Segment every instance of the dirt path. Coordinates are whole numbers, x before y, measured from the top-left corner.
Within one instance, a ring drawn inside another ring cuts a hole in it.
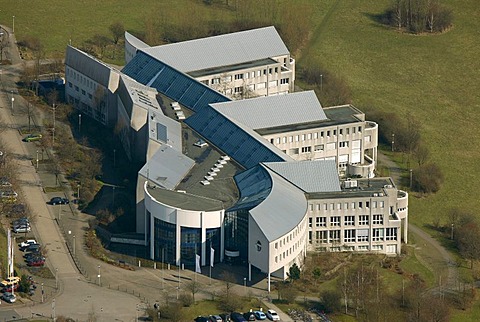
[[[459,276],[456,262],[452,255],[434,238],[417,226],[410,223],[408,224],[409,234],[416,243],[411,245],[411,246],[415,247],[415,253],[418,259],[434,274],[437,281],[438,286],[452,290],[457,289],[457,283]],[[386,156],[379,152],[378,157],[379,163],[389,169],[389,174],[395,182],[400,182],[402,171],[400,167]]]

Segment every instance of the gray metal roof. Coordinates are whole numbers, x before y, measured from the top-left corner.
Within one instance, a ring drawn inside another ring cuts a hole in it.
[[[78,49],[71,46],[67,46],[65,64],[75,70],[80,71],[86,76],[104,86],[109,87],[110,78],[110,74],[113,68],[98,60],[94,57]]]
[[[180,152],[166,145],[161,146],[152,157],[142,168],[138,173],[163,188],[174,190],[176,187],[187,174],[196,162],[184,155]]]
[[[225,102],[211,104],[211,106],[222,114],[255,130],[260,129],[282,126],[291,126],[295,124],[300,124],[312,122],[325,121],[327,118],[313,90],[282,95],[254,98],[251,99]]]
[[[139,39],[126,31],[125,32],[125,42],[127,42],[134,47],[138,49],[149,48],[150,46]]]
[[[170,206],[184,210],[199,211],[216,211],[223,210],[224,206],[222,202],[218,200],[211,199],[204,197],[187,193],[179,192],[160,188],[156,188],[147,186],[147,190],[150,195],[157,201]]]
[[[324,192],[337,192],[341,190],[337,167],[334,160],[317,160],[313,161],[281,162],[276,162],[264,163],[265,166],[278,174],[307,193]]]
[[[274,27],[271,26],[263,28],[198,39],[177,43],[147,48],[141,50],[175,68],[183,72],[188,72],[206,69],[215,67],[232,65],[240,63],[289,54],[288,50]]]
[[[257,206],[250,210],[251,218],[255,221],[269,241],[273,241],[283,236],[296,228],[305,217],[307,210],[307,200],[304,192],[288,182],[274,172],[266,169],[270,176],[272,182],[272,186],[269,195]]]

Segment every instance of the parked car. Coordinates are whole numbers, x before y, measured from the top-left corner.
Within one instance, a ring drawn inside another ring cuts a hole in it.
[[[1,299],[5,301],[6,302],[10,303],[14,303],[16,300],[16,296],[13,294],[9,292],[6,292],[2,294]]]
[[[54,197],[47,203],[51,205],[64,204],[69,204],[69,200],[65,198],[59,197]]]
[[[34,267],[43,266],[45,264],[45,260],[43,259],[38,259],[34,260],[27,262],[27,266],[36,266]]]
[[[24,224],[29,224],[29,219],[25,217],[23,217],[18,219],[17,219],[13,221],[11,225],[12,225],[12,227],[18,226]]]
[[[42,134],[36,133],[32,133],[34,134],[30,134],[25,137],[24,137],[22,141],[27,142],[38,141],[42,138]]]
[[[12,229],[14,233],[26,233],[31,231],[31,227],[26,225],[20,225],[22,226],[17,226]]]
[[[207,317],[199,316],[193,320],[196,322],[210,322],[209,318]]]
[[[24,259],[27,261],[31,259],[36,257],[43,256],[39,250],[37,251],[35,251],[27,253],[24,255]]]
[[[279,321],[280,319],[280,318],[276,311],[271,309],[269,310],[268,310],[266,314],[267,318],[273,321]]]
[[[258,320],[265,320],[267,318],[264,312],[262,311],[254,311],[255,317]]]
[[[19,283],[20,279],[20,277],[16,276],[11,276],[13,277],[9,277],[1,282],[0,284],[3,286],[11,285],[17,283]]]
[[[227,322],[231,322],[232,321],[230,315],[231,314],[223,313],[219,315],[221,316],[219,317],[221,317],[223,321]]]
[[[5,286],[1,289],[2,294],[3,293],[8,292],[12,292],[12,288],[14,292],[15,291],[18,291],[19,287],[19,283],[14,284]]]
[[[13,185],[9,182],[9,178],[7,177],[0,177],[0,187],[10,187]]]
[[[243,316],[241,313],[235,312],[233,312],[232,311],[231,316],[232,321],[237,322],[245,322],[247,321]]]
[[[19,194],[12,190],[7,190],[5,191],[0,191],[0,197],[2,200],[2,202],[16,202],[18,195]]]
[[[36,252],[40,251],[40,244],[33,244],[31,245],[30,245],[24,249],[24,252],[30,253],[31,252]]]
[[[28,247],[30,245],[34,244],[38,244],[35,239],[26,239],[28,240],[21,242],[23,243],[19,243],[19,247],[22,248],[20,249]]]
[[[35,255],[37,256],[33,256],[26,258],[25,257],[25,261],[28,263],[38,261],[45,261],[46,258],[43,255],[39,254]]]
[[[243,314],[244,318],[248,321],[256,321],[255,314],[252,312],[247,312]]]
[[[222,318],[218,315],[210,315],[209,318],[211,322],[223,322]]]

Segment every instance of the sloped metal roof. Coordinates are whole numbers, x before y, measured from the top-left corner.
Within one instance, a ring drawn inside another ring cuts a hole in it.
[[[150,46],[139,39],[126,31],[125,31],[124,37],[125,35],[125,42],[127,42],[138,50],[139,49],[149,48]]]
[[[140,49],[148,54],[185,73],[221,66],[226,66],[240,63],[289,54],[288,50],[274,27],[268,27],[215,36],[153,47]]]
[[[110,84],[110,75],[111,71],[115,69],[98,60],[94,57],[78,49],[71,46],[67,46],[65,62],[66,65],[78,71],[82,71],[82,74],[104,86],[108,88]]]
[[[201,136],[233,159],[244,168],[250,168],[261,162],[292,161],[293,159],[274,146],[250,128],[236,124],[212,108],[209,104],[230,101],[230,99],[205,85],[148,55],[140,51],[123,69],[124,73],[142,83],[155,88],[161,93],[178,102],[196,113],[183,121]]]
[[[315,160],[313,161],[281,162],[264,163],[265,166],[307,193],[324,192],[337,192],[341,191],[340,182],[337,167],[334,160]]]
[[[172,190],[176,188],[176,187],[187,174],[194,165],[195,161],[182,154],[182,153],[174,149],[167,145],[162,145],[139,171],[140,174],[160,187]]]
[[[327,117],[313,90],[282,95],[272,96],[233,101],[211,104],[214,109],[234,120],[239,122],[255,130],[274,127],[322,121],[327,120]]]
[[[235,179],[241,195],[238,203],[226,211],[233,211],[243,209],[249,210],[250,215],[260,228],[269,241],[273,241],[288,233],[297,227],[306,215],[307,209],[307,200],[304,192],[288,182],[279,175],[262,165],[257,165],[256,167],[249,170],[236,176]]]

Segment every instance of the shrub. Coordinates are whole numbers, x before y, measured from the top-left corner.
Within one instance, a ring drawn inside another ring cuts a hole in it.
[[[327,313],[337,312],[340,311],[341,307],[341,295],[338,291],[332,290],[325,290],[327,291],[323,291],[320,295],[320,302],[323,307],[324,311]]]
[[[412,186],[413,190],[419,192],[428,193],[432,193],[437,192],[440,188],[444,180],[443,174],[440,168],[434,163],[429,163],[421,166],[414,170],[413,169]]]

